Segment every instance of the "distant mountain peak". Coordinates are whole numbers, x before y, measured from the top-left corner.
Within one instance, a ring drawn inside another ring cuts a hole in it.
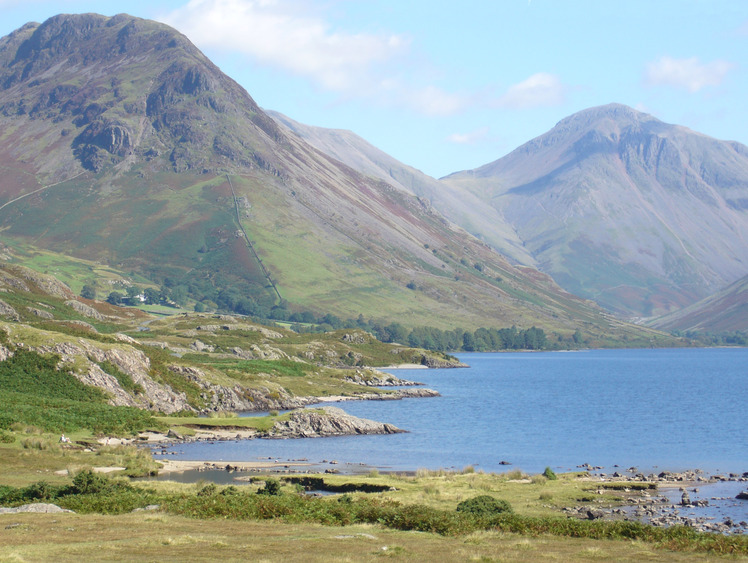
[[[671,311],[712,293],[746,273],[748,247],[748,148],[735,142],[720,141],[681,126],[668,124],[650,115],[621,104],[611,104],[582,110],[560,121],[553,128],[500,159],[476,169],[454,174],[444,179],[453,189],[462,188],[486,198],[512,225],[540,267],[571,292],[591,298],[618,312],[640,316],[649,316]]]

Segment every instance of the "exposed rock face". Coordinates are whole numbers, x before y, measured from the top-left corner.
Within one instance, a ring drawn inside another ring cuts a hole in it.
[[[33,314],[41,318],[48,319],[53,319],[54,315],[48,311],[41,310],[36,308],[28,307],[27,306],[27,310],[31,312]]]
[[[74,375],[84,383],[102,388],[112,394],[111,403],[115,405],[136,406],[168,414],[184,410],[195,410],[189,405],[185,393],[176,393],[170,387],[155,382],[150,375],[150,360],[141,351],[125,346],[114,348],[103,348],[83,339],[79,339],[78,344],[62,343],[49,346],[40,346],[35,349],[40,353],[53,353],[59,355],[62,363],[74,363],[82,358],[88,361],[88,369],[84,371],[73,371]],[[95,363],[110,362],[132,378],[133,382],[143,389],[143,394],[133,397],[123,390],[115,378],[105,372]]]
[[[268,437],[281,438],[314,437],[321,437],[364,434],[391,434],[405,432],[392,425],[355,417],[348,414],[341,409],[333,407],[324,407],[320,413],[317,409],[302,410],[292,413],[290,420],[276,423],[268,433]]]
[[[84,303],[80,302],[76,300],[68,300],[64,302],[68,306],[72,308],[81,314],[90,318],[100,321],[104,321],[105,317],[94,308]]]
[[[18,314],[13,307],[4,302],[5,301],[0,300],[0,316],[6,317],[12,319],[10,320],[18,321],[20,318]]]
[[[66,509],[64,509],[56,505],[47,503],[34,503],[11,508],[0,507],[0,514],[36,513],[73,513],[73,511]]]
[[[300,408],[315,402],[317,398],[305,397],[293,397],[284,391],[277,391],[273,393],[268,389],[249,389],[238,385],[231,387],[219,385],[209,382],[208,377],[200,368],[173,365],[168,368],[173,372],[196,384],[204,390],[202,398],[209,403],[208,411],[258,411],[281,410]]]
[[[469,366],[456,359],[445,358],[441,358],[431,355],[424,355],[421,360],[421,364],[426,366],[429,368],[464,368]]]
[[[368,369],[358,369],[352,374],[345,377],[346,381],[365,386],[380,387],[399,386],[423,385],[420,383],[398,378],[390,374],[376,370]]]

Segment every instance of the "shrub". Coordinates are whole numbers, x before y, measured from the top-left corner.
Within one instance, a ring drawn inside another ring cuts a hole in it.
[[[280,483],[277,479],[271,478],[267,478],[264,487],[258,490],[257,493],[266,495],[277,496],[281,495],[281,487]]]
[[[6,430],[11,429],[12,425],[16,422],[12,416],[5,414],[0,414],[0,430]]]
[[[555,473],[550,467],[546,467],[543,473],[543,476],[547,478],[549,480],[555,480],[557,479],[557,475]]]
[[[14,443],[15,441],[15,437],[13,433],[1,430],[0,431],[0,443]]]
[[[502,499],[497,499],[489,495],[481,495],[464,501],[457,505],[457,511],[480,516],[492,516],[503,513],[512,513],[513,509],[507,501]]]
[[[49,500],[53,498],[55,492],[54,488],[44,481],[40,481],[29,486],[22,490],[23,499],[34,500]]]
[[[106,476],[96,473],[90,469],[86,469],[79,472],[73,479],[73,485],[76,491],[80,494],[97,494],[109,488],[110,482]]]

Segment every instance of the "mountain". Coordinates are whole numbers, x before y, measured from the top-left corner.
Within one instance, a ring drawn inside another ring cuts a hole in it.
[[[651,317],[679,309],[717,291],[748,273],[748,147],[736,142],[720,141],[681,127],[667,124],[623,105],[615,104],[583,110],[559,122],[553,129],[498,160],[474,170],[455,173],[441,180],[452,190],[468,192],[494,207],[512,226],[539,267],[568,291],[593,300],[613,311],[630,316]]]
[[[653,320],[649,325],[662,330],[703,331],[713,332],[736,331],[748,331],[748,276],[745,276],[719,292],[685,308]]]
[[[494,207],[488,206],[471,192],[447,190],[442,182],[398,160],[372,145],[351,131],[318,127],[300,123],[278,112],[266,111],[283,128],[298,136],[322,152],[342,162],[361,173],[384,181],[402,190],[426,199],[448,219],[488,243],[501,248],[501,252],[515,262],[534,267],[535,260],[526,250],[514,230]]]
[[[35,247],[111,265],[130,273],[133,281],[155,284],[206,304],[254,314],[308,311],[440,327],[536,325],[566,336],[581,328],[591,340],[658,338],[662,335],[618,323],[592,304],[561,290],[550,278],[530,268],[517,267],[437,213],[428,201],[355,171],[279,127],[238,84],[226,76],[182,35],[165,25],[124,15],[109,17],[87,14],[55,16],[41,24],[30,23],[0,41],[0,228],[0,241],[15,251],[33,255]],[[106,288],[106,279],[88,280]]]

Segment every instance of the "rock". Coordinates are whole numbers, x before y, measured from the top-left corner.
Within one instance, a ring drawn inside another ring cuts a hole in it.
[[[0,508],[0,514],[32,513],[73,513],[73,511],[65,509],[53,504],[45,503],[34,503],[12,508]]]
[[[748,500],[748,490],[747,490],[739,493],[738,494],[736,497],[736,499],[744,500]]]
[[[415,382],[398,378],[390,374],[372,369],[356,369],[354,374],[345,376],[346,381],[360,385],[377,387],[400,386],[413,386],[424,385],[421,383]]]
[[[304,409],[293,412],[289,420],[277,421],[268,433],[268,437],[278,438],[317,437],[368,434],[391,434],[405,432],[390,424],[355,417],[336,407],[324,407],[320,409]]]
[[[160,505],[159,505],[151,504],[153,505],[148,505],[144,507],[140,508],[136,508],[132,511],[133,513],[145,511],[155,511],[160,509]]]
[[[31,307],[27,307],[28,310],[35,315],[41,318],[47,319],[50,320],[54,318],[54,315],[48,311],[44,311],[36,308]]]
[[[356,332],[344,334],[341,340],[347,343],[364,344],[370,341],[373,338],[368,333],[361,331],[356,331]]]
[[[679,503],[683,506],[690,506],[691,504],[690,497],[687,491],[684,491],[682,495],[681,502]]]
[[[12,320],[16,321],[20,320],[20,317],[13,307],[4,302],[5,301],[0,300],[0,316],[6,317]]]
[[[65,300],[65,305],[69,306],[79,313],[90,318],[100,321],[104,321],[105,317],[94,308],[84,303],[80,302],[76,300]]]
[[[189,347],[199,352],[207,352],[211,353],[214,351],[215,347],[211,345],[208,345],[199,340],[195,340]]]

